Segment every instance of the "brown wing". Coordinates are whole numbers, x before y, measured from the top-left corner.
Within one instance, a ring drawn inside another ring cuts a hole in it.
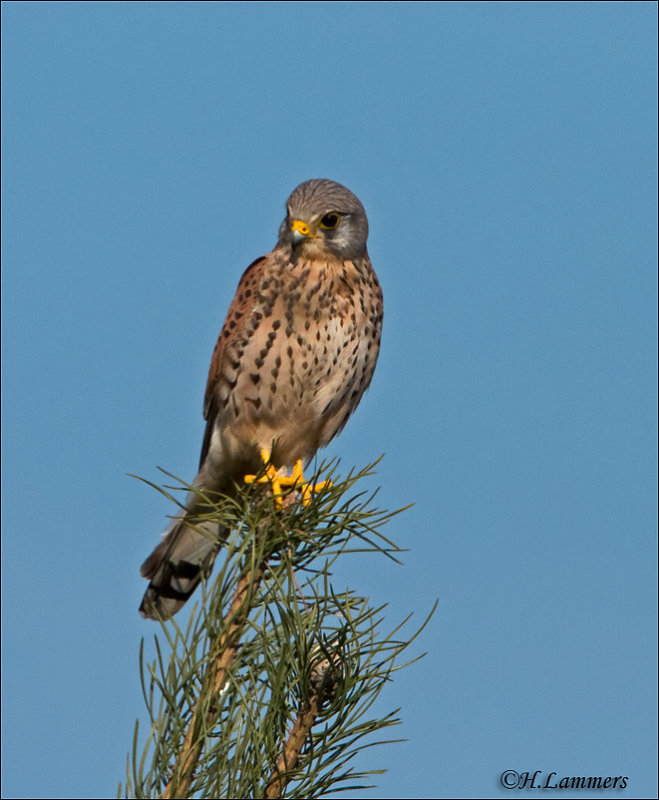
[[[266,256],[262,256],[254,261],[245,271],[240,280],[233,300],[231,304],[214,350],[209,370],[204,402],[204,417],[207,422],[200,458],[200,468],[204,461],[209,449],[212,432],[217,412],[216,403],[216,384],[222,372],[225,345],[230,339],[243,318],[248,316],[253,309],[258,281]]]

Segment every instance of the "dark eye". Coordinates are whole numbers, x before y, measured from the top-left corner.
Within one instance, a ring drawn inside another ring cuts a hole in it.
[[[341,218],[339,214],[335,212],[331,212],[322,217],[319,224],[321,228],[328,229],[333,229],[337,227],[339,223]]]

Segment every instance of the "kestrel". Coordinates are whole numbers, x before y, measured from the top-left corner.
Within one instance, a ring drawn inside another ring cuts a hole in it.
[[[225,533],[193,519],[204,512],[199,490],[230,494],[235,483],[258,471],[265,457],[277,469],[306,463],[342,429],[371,382],[379,351],[383,313],[382,293],[367,252],[368,220],[360,200],[344,186],[324,178],[302,182],[290,195],[274,250],[251,263],[241,278],[212,356],[204,404],[206,426],[198,473],[186,501],[186,511],[174,520],[140,570],[150,582],[139,610],[145,618],[170,618],[186,602],[203,576],[208,574]],[[189,526],[208,528],[208,538]]]

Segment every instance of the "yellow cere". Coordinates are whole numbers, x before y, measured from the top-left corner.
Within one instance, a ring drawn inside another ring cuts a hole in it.
[[[291,231],[298,231],[301,235],[305,236],[309,236],[311,232],[310,226],[304,222],[296,219],[291,224]]]

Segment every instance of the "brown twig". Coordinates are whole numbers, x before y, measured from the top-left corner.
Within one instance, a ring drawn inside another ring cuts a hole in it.
[[[208,665],[204,681],[211,684],[210,701],[206,715],[206,726],[203,726],[201,702],[206,692],[202,691],[196,702],[183,745],[169,782],[162,796],[163,799],[187,796],[194,776],[195,768],[199,759],[204,739],[202,732],[204,728],[213,724],[217,713],[217,697],[227,681],[229,670],[239,649],[239,638],[250,608],[250,600],[256,593],[263,576],[266,566],[264,562],[255,569],[248,568],[241,577],[228,612],[225,616],[222,632],[214,649],[218,657]]]
[[[312,728],[322,707],[333,698],[338,685],[337,680],[341,671],[337,662],[331,663],[329,658],[323,658],[313,665],[310,682],[311,690],[310,696],[301,702],[299,711],[282,751],[277,760],[276,766],[269,779],[265,795],[268,800],[274,800],[281,797],[298,763],[302,749],[310,736]]]
[[[201,752],[204,739],[204,730],[212,726],[217,714],[217,698],[227,681],[229,670],[238,651],[240,635],[250,610],[251,599],[255,596],[267,567],[267,560],[265,559],[254,569],[248,567],[241,577],[228,612],[225,616],[222,631],[213,649],[217,655],[216,659],[209,664],[204,679],[204,685],[211,683],[210,701],[207,707],[205,723],[203,726],[202,699],[209,694],[202,689],[196,702],[181,750],[173,769],[172,776],[162,795],[163,800],[170,800],[181,797],[187,797]],[[281,510],[293,504],[297,498],[294,492],[284,498],[280,505]],[[257,535],[268,536],[268,521],[261,525]]]
[[[284,790],[291,778],[300,756],[303,747],[310,734],[321,705],[321,699],[318,693],[314,691],[309,699],[302,702],[299,711],[281,754],[278,758],[275,768],[269,780],[265,795],[268,800],[281,797]]]

